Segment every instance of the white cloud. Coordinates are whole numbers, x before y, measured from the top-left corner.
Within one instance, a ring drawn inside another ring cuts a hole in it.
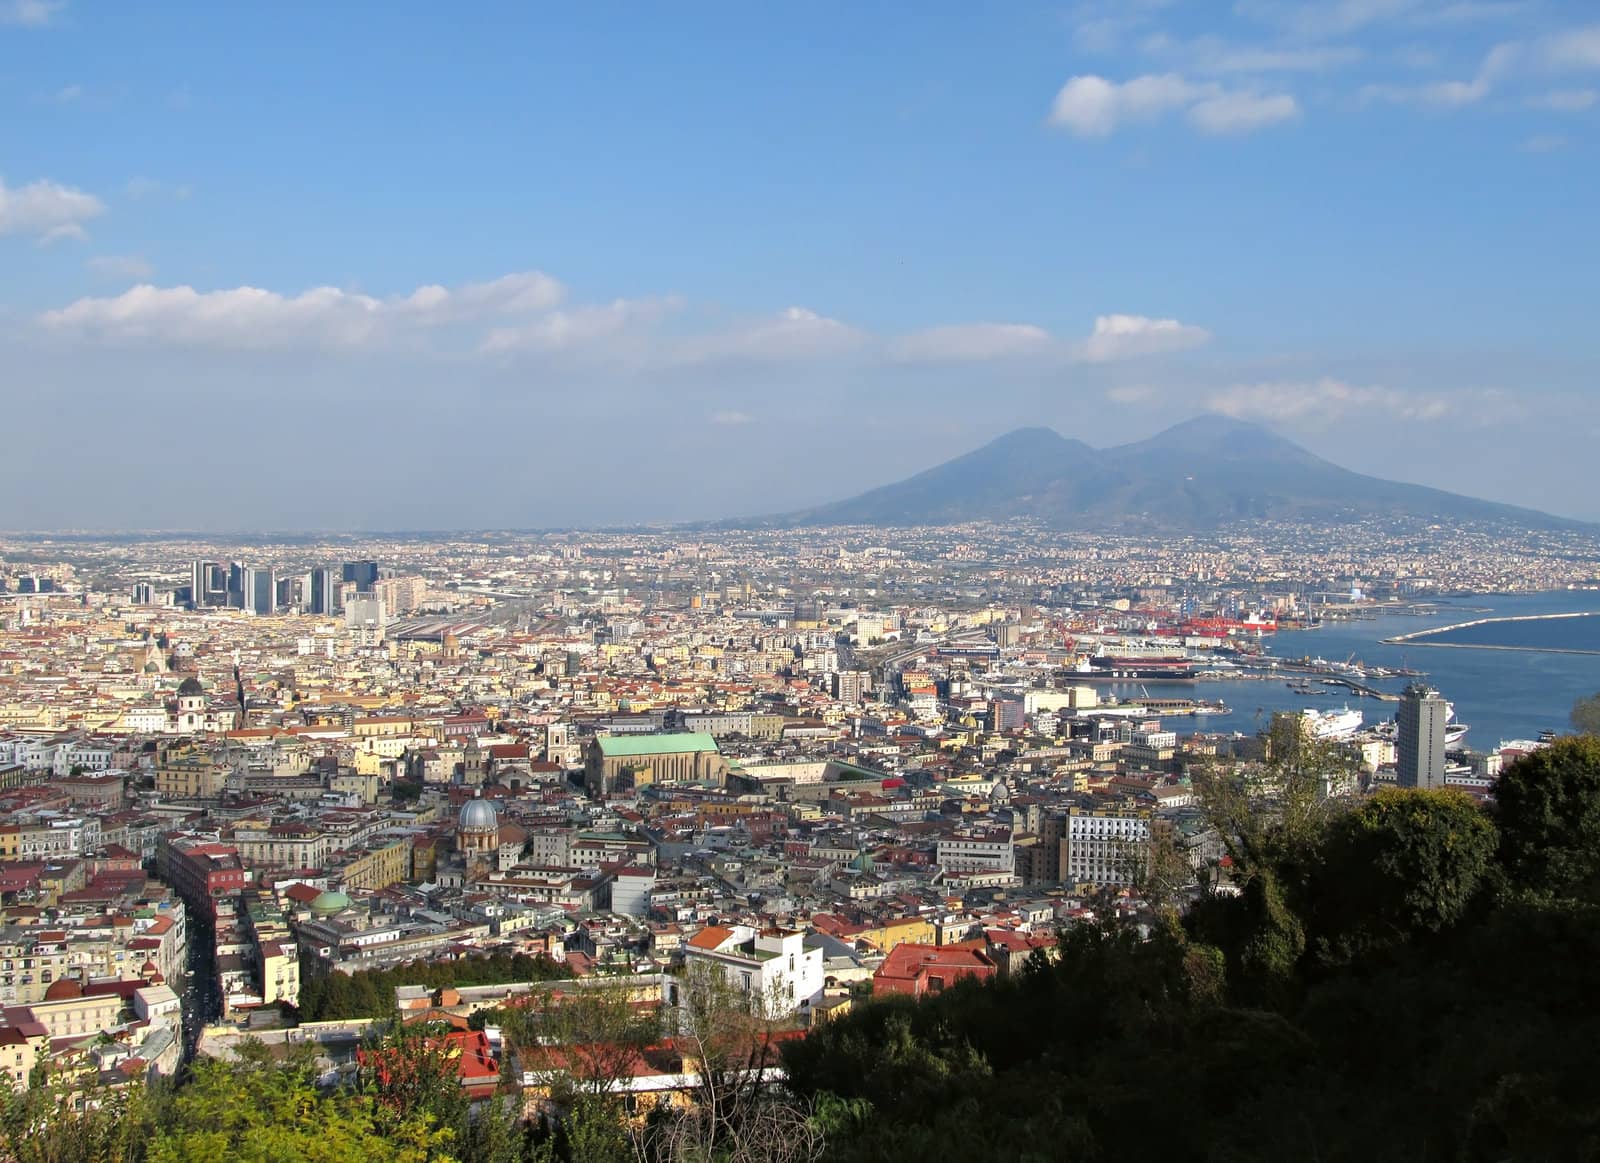
[[[0,0],[0,25],[14,25],[28,27],[41,27],[50,23],[54,16],[65,8],[65,0]]]
[[[1145,403],[1157,398],[1159,394],[1156,389],[1148,385],[1123,385],[1108,389],[1105,394],[1107,400],[1114,403],[1128,405]]]
[[[1369,85],[1362,89],[1361,96],[1365,101],[1383,101],[1400,104],[1412,104],[1435,109],[1453,109],[1475,104],[1487,97],[1494,87],[1511,69],[1523,52],[1522,46],[1514,43],[1502,43],[1489,50],[1474,77],[1469,80],[1450,80],[1418,86]]]
[[[251,286],[209,290],[149,283],[150,265],[139,255],[101,255],[87,261],[88,269],[102,279],[140,281],[117,294],[87,296],[35,317],[40,332],[77,343],[248,351],[281,350],[398,351],[584,362],[642,373],[730,363],[779,364],[848,359],[852,365],[989,363],[1023,359],[1045,364],[1100,363],[1180,351],[1209,341],[1206,329],[1179,321],[1126,314],[1101,315],[1082,339],[1061,338],[1034,324],[985,322],[944,325],[891,336],[873,333],[803,307],[729,323],[700,312],[673,319],[686,305],[673,296],[566,305],[561,283],[536,270],[450,287],[431,283],[406,293],[382,297],[325,285],[291,295]]]
[[[907,362],[958,362],[981,361],[1039,354],[1049,350],[1054,340],[1046,330],[1030,324],[974,323],[935,327],[899,336],[890,342],[888,349],[891,359]]]
[[[1303,0],[1296,2],[1281,0],[1236,0],[1234,7],[1238,14],[1262,20],[1283,28],[1297,36],[1315,38],[1345,35],[1355,32],[1373,23],[1394,18],[1415,8],[1417,0]]]
[[[189,286],[162,288],[143,283],[111,298],[85,298],[40,316],[41,324],[54,332],[110,342],[152,342],[186,346],[258,349],[295,346],[357,347],[397,335],[401,328],[436,327],[471,319],[544,310],[561,299],[561,284],[540,272],[527,272],[451,289],[435,285],[421,287],[407,296],[379,298],[330,287],[319,287],[291,296],[248,286],[202,293]]]
[[[1235,0],[1234,9],[1239,15],[1262,20],[1299,39],[1314,41],[1352,35],[1387,24],[1424,28],[1513,20],[1524,15],[1535,5],[1529,0]]]
[[[153,265],[140,255],[98,255],[88,259],[85,265],[91,272],[100,277],[108,279],[126,279],[133,280],[149,278],[154,271]]]
[[[1050,117],[1050,122],[1080,136],[1105,136],[1125,122],[1155,119],[1165,113],[1185,107],[1205,94],[1205,87],[1194,85],[1175,74],[1141,76],[1120,84],[1096,75],[1074,76],[1064,85],[1055,98]]]
[[[1141,45],[1143,52],[1182,63],[1183,67],[1205,74],[1321,72],[1358,62],[1365,52],[1355,45],[1275,45],[1236,44],[1208,34],[1186,41],[1158,32],[1146,38]]]
[[[736,410],[724,410],[713,413],[709,418],[710,423],[721,426],[743,426],[754,422],[755,417],[745,412]]]
[[[1248,89],[1229,89],[1215,82],[1195,83],[1176,73],[1143,75],[1120,84],[1092,74],[1071,78],[1056,95],[1048,121],[1080,137],[1105,137],[1124,124],[1153,121],[1173,112],[1185,111],[1190,123],[1203,132],[1218,134],[1248,132],[1296,118],[1300,110],[1294,97],[1287,94],[1264,94]]]
[[[1569,89],[1552,91],[1529,98],[1527,103],[1530,107],[1562,112],[1580,112],[1595,106],[1600,99],[1600,91],[1593,89]]]
[[[486,352],[533,351],[547,353],[573,350],[618,335],[635,324],[653,322],[679,307],[680,301],[671,297],[635,300],[618,299],[608,304],[579,306],[571,309],[551,311],[518,325],[490,329],[479,347]]]
[[[1138,315],[1114,314],[1097,317],[1092,334],[1080,345],[1081,357],[1089,362],[1104,362],[1178,351],[1196,347],[1209,341],[1211,335],[1205,328],[1181,323],[1174,319],[1155,319]]]
[[[86,238],[83,223],[104,213],[105,207],[99,198],[75,188],[44,180],[9,188],[0,177],[0,236],[11,234],[27,234],[46,242],[64,238]]]
[[[1554,67],[1580,70],[1600,69],[1600,23],[1564,31],[1550,36],[1544,43],[1544,56],[1547,62]]]
[[[1328,376],[1312,382],[1277,382],[1237,385],[1212,393],[1207,400],[1208,408],[1234,417],[1281,423],[1331,423],[1356,414],[1380,413],[1390,417],[1415,421],[1428,421],[1442,418],[1453,410],[1448,399],[1442,395],[1411,393],[1385,387],[1352,385]]]
[[[1246,92],[1226,92],[1199,102],[1187,111],[1187,117],[1200,131],[1212,134],[1230,134],[1247,133],[1298,118],[1300,111],[1296,99],[1288,94],[1264,95]]]
[[[867,344],[869,338],[858,329],[804,307],[792,306],[774,316],[727,329],[684,338],[677,343],[671,355],[674,362],[694,364],[730,360],[776,361],[781,362],[838,356],[859,350]]]
[[[1125,37],[1148,25],[1157,14],[1173,5],[1174,0],[1079,0],[1070,17],[1076,46],[1087,52],[1108,53],[1116,50]]]
[[[1368,84],[1359,93],[1364,102],[1379,101],[1441,109],[1453,109],[1477,104],[1504,86],[1555,73],[1600,70],[1600,24],[1567,30],[1527,41],[1507,41],[1491,47],[1472,78],[1447,80],[1425,85]],[[1600,92],[1590,87],[1554,89],[1519,98],[1524,107],[1562,112],[1582,112],[1600,103]]]
[[[907,334],[891,340],[886,347],[888,358],[900,362],[942,363],[989,362],[1035,357],[1067,362],[1107,362],[1175,352],[1204,344],[1212,337],[1206,329],[1174,320],[1124,314],[1097,316],[1091,335],[1075,342],[1063,342],[1035,325],[984,323],[943,326]]]

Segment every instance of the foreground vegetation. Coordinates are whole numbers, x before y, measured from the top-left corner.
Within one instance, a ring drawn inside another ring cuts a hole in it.
[[[385,1017],[393,1012],[395,986],[420,985],[434,991],[445,988],[553,980],[571,977],[571,972],[549,957],[499,953],[486,956],[470,956],[454,961],[417,961],[387,969],[362,970],[352,974],[319,971],[313,959],[301,958],[300,1021],[312,1021]]]
[[[1225,1160],[1590,1159],[1600,1157],[1600,1088],[1594,1069],[1600,1035],[1600,740],[1576,737],[1525,759],[1504,774],[1491,812],[1451,791],[1386,791],[1345,812],[1327,812],[1295,787],[1315,766],[1280,763],[1284,791],[1269,822],[1228,817],[1240,801],[1226,785],[1207,789],[1237,870],[1238,896],[1210,893],[1184,916],[1165,914],[1148,938],[1115,923],[1073,928],[1063,936],[1056,964],[1041,958],[1014,979],[956,988],[920,1005],[885,999],[860,1008],[784,1051],[792,1086],[828,1120],[830,1159],[871,1160],[937,1152],[948,1158]]]
[[[630,1123],[620,1085],[636,1058],[663,1035],[622,993],[579,991],[563,1005],[544,993],[497,1015],[522,1067],[563,1115],[526,1122],[509,1072],[497,1097],[469,1113],[450,1060],[422,1030],[392,1030],[383,1044],[385,1068],[341,1089],[320,1089],[308,1050],[276,1062],[258,1045],[232,1063],[198,1062],[182,1087],[109,1091],[78,1111],[59,1087],[10,1096],[0,1117],[0,1158],[22,1163],[317,1160],[597,1163],[626,1160],[871,1160],[920,1157],[1046,1160],[1600,1159],[1600,1087],[1594,1071],[1600,1028],[1600,738],[1565,739],[1507,769],[1489,811],[1457,792],[1388,790],[1347,809],[1316,795],[1330,758],[1296,740],[1276,739],[1265,774],[1205,778],[1204,800],[1226,842],[1233,875],[1183,913],[1167,907],[1141,928],[1112,919],[1067,930],[1054,960],[1038,955],[1021,974],[984,984],[964,983],[920,1004],[896,998],[868,1002],[803,1039],[789,1040],[727,995],[687,983],[683,1025],[673,1033],[698,1084],[691,1108]],[[775,1092],[762,1078],[780,1044],[791,1090]]]

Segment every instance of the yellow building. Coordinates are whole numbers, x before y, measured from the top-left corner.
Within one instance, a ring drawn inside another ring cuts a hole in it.
[[[411,879],[413,860],[411,839],[403,837],[390,843],[372,847],[345,865],[340,875],[340,882],[345,890],[376,890]]]
[[[82,987],[71,978],[56,981],[46,992],[43,999],[28,1006],[36,1019],[47,1028],[51,1039],[93,1036],[116,1025],[123,1006],[123,999],[119,993],[108,993],[85,996]]]
[[[938,927],[931,921],[918,917],[905,917],[888,921],[879,926],[853,934],[854,938],[867,941],[886,954],[901,943],[926,944],[937,944]]]
[[[158,759],[156,767],[156,790],[165,799],[211,798],[220,795],[226,781],[227,769],[214,761],[209,753],[195,746],[169,749]]]
[[[13,1089],[18,1092],[28,1090],[32,1072],[39,1061],[48,1059],[49,1041],[48,1031],[35,1027],[0,1026],[0,1071],[8,1078]]]

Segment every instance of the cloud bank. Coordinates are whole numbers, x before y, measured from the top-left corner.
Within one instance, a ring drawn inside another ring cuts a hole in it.
[[[12,188],[0,177],[0,235],[27,235],[46,243],[65,238],[82,240],[87,237],[83,224],[105,213],[106,207],[100,199],[76,188],[45,180],[40,180]]]
[[[692,312],[678,296],[615,300],[597,304],[569,304],[563,283],[538,270],[450,287],[430,283],[402,295],[382,297],[326,285],[291,294],[250,286],[202,291],[188,285],[161,287],[144,281],[116,295],[88,296],[37,316],[37,328],[58,341],[93,345],[252,351],[305,349],[350,351],[433,350],[505,360],[529,357],[578,357],[647,369],[723,364],[785,363],[849,359],[860,363],[953,364],[1019,360],[1101,363],[1177,352],[1209,342],[1207,329],[1173,319],[1130,314],[1101,314],[1086,337],[1064,339],[1033,323],[983,322],[950,324],[884,335],[803,306],[732,320]],[[91,269],[108,277],[146,272],[142,259],[110,257],[91,259]]]

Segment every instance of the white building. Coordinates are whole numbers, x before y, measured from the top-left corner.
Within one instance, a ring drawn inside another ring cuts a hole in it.
[[[111,747],[85,741],[75,741],[61,744],[55,751],[52,770],[54,775],[61,777],[69,776],[75,767],[92,774],[110,770],[113,752]]]
[[[803,932],[779,929],[757,930],[750,926],[738,925],[729,927],[710,925],[689,939],[684,948],[688,971],[717,973],[728,985],[744,994],[768,1017],[782,1017],[810,1007],[822,999],[824,986],[823,949],[806,947]]]
[[[374,596],[361,596],[346,602],[344,607],[345,627],[351,638],[360,646],[376,646],[384,641],[387,622],[387,612],[381,599]]]
[[[1090,811],[1072,807],[1068,819],[1066,880],[1071,883],[1127,884],[1148,858],[1151,831],[1149,813],[1132,810],[1107,809]]]
[[[948,872],[995,872],[1012,873],[1014,869],[1014,848],[1009,836],[978,837],[973,836],[959,836],[938,840],[936,847],[936,859],[939,866]]]
[[[617,870],[612,885],[612,912],[634,917],[644,917],[648,912],[650,905],[650,895],[656,884],[656,871],[650,868],[626,867]]]

